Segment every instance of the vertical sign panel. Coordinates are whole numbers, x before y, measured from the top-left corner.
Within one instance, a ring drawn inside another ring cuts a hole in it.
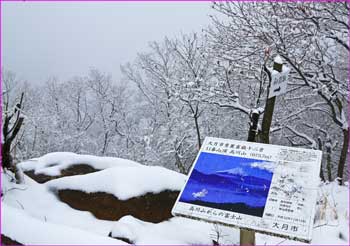
[[[281,95],[286,93],[287,89],[288,77],[290,69],[284,66],[283,67],[283,71],[280,73],[274,70],[271,71],[271,82],[270,87],[269,94],[268,98],[270,98]]]
[[[316,199],[322,151],[248,142],[215,138],[206,138],[192,168],[187,181],[178,198],[172,212],[176,216],[180,216],[228,225],[246,229],[251,229],[259,232],[293,239],[305,242],[311,241],[311,236]]]

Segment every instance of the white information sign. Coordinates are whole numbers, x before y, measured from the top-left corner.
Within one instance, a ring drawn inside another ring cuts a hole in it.
[[[173,215],[213,222],[245,229],[251,229],[258,232],[288,238],[305,242],[311,242],[313,224],[319,179],[322,151],[248,142],[207,137],[204,142],[192,168],[187,181],[178,198],[172,210]]]
[[[270,86],[269,97],[267,98],[271,98],[286,93],[288,80],[288,77],[290,69],[284,66],[282,72],[279,72],[275,70],[272,70],[271,75],[271,82]]]

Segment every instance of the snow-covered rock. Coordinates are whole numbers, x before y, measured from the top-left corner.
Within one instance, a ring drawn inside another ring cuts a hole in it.
[[[74,210],[64,203],[58,200],[54,194],[48,190],[46,186],[42,184],[39,184],[27,176],[24,176],[24,184],[17,184],[11,181],[11,173],[1,173],[2,189],[2,199],[1,204],[3,208],[5,204],[11,207],[22,210],[29,216],[42,221],[58,224],[63,224],[68,226],[90,231],[91,232],[101,235],[107,235],[111,228],[112,222],[103,220],[98,220],[88,212]],[[3,216],[2,219],[2,226],[3,226],[10,222]],[[7,212],[3,210],[3,215]]]
[[[33,170],[35,174],[44,174],[50,176],[57,176],[61,175],[61,171],[75,165],[79,165],[83,164],[91,166],[95,169],[100,170],[117,166],[122,167],[136,167],[141,165],[141,164],[128,160],[120,158],[110,157],[101,157],[89,155],[81,155],[69,152],[53,152],[38,158],[34,158],[24,162],[17,164],[24,171],[29,171]]]
[[[83,191],[87,193],[98,192],[105,192],[113,195],[122,201],[148,193],[157,193],[166,190],[180,191],[186,180],[186,176],[162,167],[138,165],[140,166],[133,167],[119,166],[94,173],[84,175],[65,177],[47,182],[46,185],[52,190],[61,190],[66,189]]]
[[[186,177],[176,172],[160,167],[153,167],[140,165],[137,167],[114,167],[90,174],[66,177],[61,178],[47,182],[46,184],[49,189],[57,194],[60,199],[74,208],[79,210],[90,211],[96,217],[100,219],[113,220],[117,220],[126,215],[132,215],[140,219],[151,222],[160,222],[172,217],[171,213],[171,209],[185,181]]]

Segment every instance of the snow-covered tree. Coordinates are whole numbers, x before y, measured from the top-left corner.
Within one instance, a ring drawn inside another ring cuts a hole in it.
[[[18,169],[15,161],[13,155],[15,155],[16,146],[19,141],[18,138],[25,118],[22,111],[24,107],[24,91],[22,87],[21,92],[18,96],[15,89],[20,83],[17,79],[15,74],[9,71],[2,69],[2,88],[4,88],[2,92],[2,99],[3,97],[2,106],[2,119],[1,154],[1,158],[2,168],[10,170],[15,173],[16,182],[20,183],[22,182],[22,178],[20,170]]]
[[[292,69],[290,77],[290,93],[297,101],[289,101],[289,106],[299,105],[274,121],[281,126],[288,126],[287,129],[293,129],[290,124],[297,124],[294,120],[299,118],[330,117],[335,125],[339,127],[343,134],[343,142],[338,165],[338,179],[342,179],[349,139],[349,128],[346,115],[348,89],[347,84],[348,50],[347,44],[348,36],[347,20],[348,4],[344,2],[334,3],[278,3],[274,2],[264,3],[221,2],[213,4],[213,8],[226,16],[228,21],[220,21],[213,17],[215,30],[208,33],[214,35],[217,44],[221,45],[220,50],[224,50],[222,56],[237,63],[242,60],[249,63],[244,67],[260,67],[255,65],[260,50],[265,48],[272,54],[279,54]],[[303,95],[308,98],[306,104],[301,105]],[[294,96],[299,93],[299,98]]]

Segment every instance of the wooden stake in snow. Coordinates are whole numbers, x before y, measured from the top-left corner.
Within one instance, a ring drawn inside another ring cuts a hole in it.
[[[252,142],[256,142],[257,128],[258,128],[259,114],[257,111],[252,111],[251,116],[251,121],[249,130],[248,134],[248,138],[247,141]],[[256,232],[247,230],[241,229],[240,230],[240,245],[243,246],[254,246],[255,244],[255,233]]]
[[[288,68],[283,68],[283,62],[280,56],[277,55],[274,61],[272,73],[266,68],[269,78],[269,87],[262,125],[262,131],[261,142],[269,144],[269,135],[272,119],[274,108],[276,95],[282,94],[286,91],[286,87],[289,70]],[[255,246],[255,232],[242,229],[240,231],[240,246]],[[252,142],[256,142],[256,133],[259,116],[260,115],[254,112],[252,114],[252,122],[249,130],[248,137],[247,141]]]
[[[255,246],[255,233],[254,231],[250,231],[242,229],[240,229],[240,246]]]

